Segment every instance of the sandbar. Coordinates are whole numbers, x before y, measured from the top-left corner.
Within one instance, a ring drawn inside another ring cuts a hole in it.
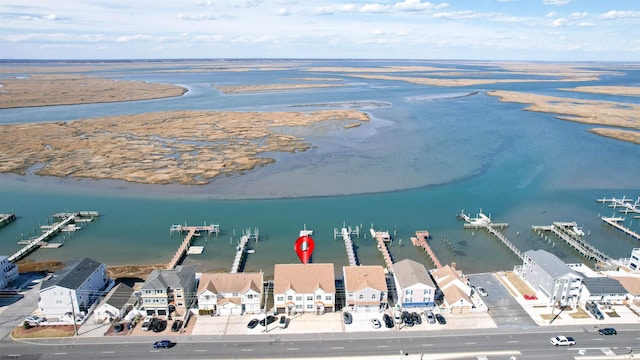
[[[640,96],[640,87],[628,86],[578,86],[580,87],[568,88],[562,88],[558,90],[580,92],[598,94],[612,95],[633,96]]]
[[[33,74],[26,78],[9,78],[1,79],[0,98],[0,108],[11,108],[98,103],[143,100],[180,96],[187,92],[186,88],[174,85],[142,82],[138,81],[113,80],[104,78],[70,74]]]
[[[327,84],[310,83],[306,84],[272,84],[250,85],[235,85],[223,86],[221,85],[214,87],[225,94],[235,93],[244,93],[261,92],[274,91],[293,90],[317,88],[323,88],[336,87],[349,86],[345,84]]]
[[[302,138],[285,133],[282,129],[303,126],[318,126],[321,121],[347,132],[354,122],[370,121],[368,115],[357,110],[325,110],[304,112],[230,112],[208,111],[170,111],[60,122],[28,124],[12,124],[0,126],[0,138],[12,140],[0,142],[0,172],[9,172],[23,175],[30,173],[46,176],[123,180],[134,183],[157,184],[205,185],[218,176],[238,174],[276,161],[264,154],[272,152],[295,152],[308,150],[311,145]]]

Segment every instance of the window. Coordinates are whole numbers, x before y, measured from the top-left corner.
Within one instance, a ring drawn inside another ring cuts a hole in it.
[[[239,293],[237,292],[233,292],[232,295],[234,297],[238,297],[239,295]]]
[[[316,300],[320,301],[321,299],[321,295],[317,295],[316,298]]]
[[[296,296],[296,301],[302,301],[302,296],[300,295],[298,296]]]
[[[313,308],[313,304],[307,304],[306,307],[307,310],[312,310]]]
[[[374,294],[373,293],[371,298],[375,300],[376,299],[376,295]]]
[[[279,302],[283,302],[284,300],[284,296],[277,296],[277,301]]]
[[[308,295],[306,300],[309,301],[313,301],[313,295]]]
[[[332,300],[332,296],[330,295],[326,295],[325,299],[326,301],[330,301]]]
[[[292,301],[293,298],[290,294],[288,297],[287,295],[287,300],[290,301]]]
[[[364,298],[363,294],[360,294],[359,296],[359,300],[362,300]]]
[[[349,298],[353,298],[354,294],[353,292],[349,292],[348,295]]]
[[[301,310],[302,309],[302,305],[297,305],[295,306],[297,310]]]

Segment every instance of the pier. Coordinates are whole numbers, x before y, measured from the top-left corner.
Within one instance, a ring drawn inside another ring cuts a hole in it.
[[[613,227],[638,240],[640,240],[640,234],[639,234],[624,226],[620,224],[620,222],[624,222],[626,218],[616,217],[601,217],[602,220],[606,223]]]
[[[393,262],[394,262],[390,254],[388,249],[387,244],[391,242],[391,237],[388,231],[375,231],[372,227],[370,230],[372,237],[376,238],[377,242],[377,248],[381,253],[386,264],[387,270],[392,271]]]
[[[345,248],[347,253],[348,261],[350,266],[356,266],[360,265],[357,259],[357,256],[355,252],[351,237],[351,233],[348,228],[344,227],[341,230],[341,234],[345,244]]]
[[[256,228],[252,234],[250,227],[243,234],[238,245],[236,249],[237,249],[234,261],[231,268],[230,273],[236,273],[240,270],[240,266],[243,260],[246,253],[246,247],[250,239],[254,239],[258,242],[258,229]]]
[[[610,257],[599,250],[581,238],[584,234],[581,228],[579,228],[575,222],[555,222],[549,226],[538,226],[532,225],[532,231],[540,232],[549,231],[555,234],[559,238],[561,239],[585,258],[614,266],[616,266],[615,261]]]
[[[175,268],[186,254],[188,254],[192,239],[201,235],[201,232],[207,232],[209,236],[214,232],[217,236],[219,233],[219,225],[215,224],[199,226],[189,226],[185,225],[171,225],[170,229],[170,233],[178,232],[181,233],[188,232],[180,246],[170,261],[167,265],[166,269],[170,270]]]
[[[80,212],[72,213],[66,213],[58,213],[53,215],[53,217],[60,220],[59,222],[53,225],[43,228],[44,231],[42,235],[24,242],[25,246],[17,252],[9,257],[8,261],[15,262],[25,257],[30,253],[39,247],[47,247],[54,248],[62,246],[57,244],[49,244],[46,242],[64,229],[66,231],[74,231],[81,228],[71,223],[86,221],[86,217],[82,216]],[[95,216],[98,216],[97,212],[81,212],[83,213],[95,213]],[[92,221],[94,216],[90,216]]]
[[[508,223],[493,223],[490,217],[482,213],[482,208],[477,218],[472,218],[464,213],[464,209],[457,217],[460,219],[465,221],[464,228],[470,228],[474,229],[483,228],[487,230],[491,234],[496,237],[517,256],[524,261],[524,254],[500,232],[495,229],[502,229],[508,227]]]
[[[411,237],[411,240],[414,246],[418,246],[424,249],[434,264],[438,269],[442,268],[442,265],[437,257],[434,252],[429,245],[427,241],[430,237],[429,231],[424,230],[415,232],[416,237]]]
[[[616,197],[608,198],[604,197],[600,199],[595,200],[604,204],[609,203],[608,206],[615,209],[620,207],[619,212],[622,213],[628,214],[629,212],[634,213],[640,214],[640,196],[635,201],[631,199],[627,199],[624,195],[622,199],[614,198]],[[640,216],[634,216],[634,218],[640,218]]]
[[[12,222],[16,220],[16,218],[15,214],[11,213],[12,214],[0,214],[0,227],[1,227]]]

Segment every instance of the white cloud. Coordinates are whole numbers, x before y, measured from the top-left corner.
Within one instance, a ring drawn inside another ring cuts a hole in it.
[[[482,13],[466,10],[464,11],[442,12],[433,14],[434,19],[435,18],[452,19],[456,20],[465,19],[470,19],[487,18],[496,16],[496,14],[490,13]]]
[[[56,21],[61,20],[63,19],[55,14],[50,14],[43,17],[45,20],[49,20]]]
[[[640,11],[636,11],[628,10],[622,11],[612,10],[602,15],[602,18],[607,20],[611,19],[632,18],[640,18]]]
[[[393,8],[398,11],[422,11],[434,9],[440,9],[448,7],[450,5],[447,3],[435,4],[428,2],[423,2],[420,0],[405,0],[402,2],[398,2],[393,5]]]
[[[547,13],[545,16],[546,17],[554,17],[558,14],[557,13],[552,11],[552,12]]]
[[[553,27],[558,27],[565,26],[569,24],[569,20],[568,20],[564,18],[559,18],[555,20],[551,23],[552,28]]]
[[[543,4],[545,5],[549,5],[560,6],[565,5],[571,2],[573,0],[543,0]]]
[[[276,13],[277,16],[288,16],[291,14],[285,8],[281,8],[277,10]]]
[[[588,12],[574,12],[567,17],[572,20],[579,20],[588,17]]]
[[[115,42],[120,43],[124,42],[145,41],[152,41],[154,38],[150,35],[146,35],[139,34],[135,35],[131,35],[119,36],[115,39]]]
[[[593,27],[596,25],[591,22],[587,21],[582,21],[584,22],[580,22],[576,25],[579,27]]]
[[[361,7],[360,12],[365,13],[383,13],[387,12],[390,8],[388,5],[384,5],[375,3],[377,4],[365,4],[365,5]]]
[[[202,0],[198,0],[200,1],[195,1],[194,4],[196,6],[202,7],[207,6],[211,6],[213,5],[213,1],[209,0],[206,1]]]
[[[208,14],[190,15],[184,14],[180,14],[176,17],[181,20],[190,21],[203,21],[216,20],[220,17],[214,15]]]

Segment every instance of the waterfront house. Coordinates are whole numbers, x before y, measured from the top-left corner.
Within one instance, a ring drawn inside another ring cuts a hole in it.
[[[94,315],[96,319],[113,321],[121,319],[132,309],[137,305],[137,298],[134,293],[133,289],[124,283],[120,283],[112,288],[109,292],[100,302],[94,311]]]
[[[18,272],[18,268],[16,264],[8,260],[8,257],[4,256],[0,256],[0,290],[3,290],[7,288],[11,282],[18,278],[19,274]]]
[[[580,300],[582,295],[583,287],[583,277],[554,255],[544,250],[530,250],[525,252],[524,257],[523,265],[515,267],[514,271],[535,290],[539,298],[546,298],[549,306],[568,306],[575,308]]]
[[[628,265],[631,270],[636,272],[640,272],[640,248],[633,248],[629,260],[629,265]]]
[[[435,304],[435,299],[436,287],[428,272],[424,266],[420,263],[410,259],[405,259],[393,264],[393,269],[394,281],[398,298],[396,303],[402,307],[433,307]]]
[[[471,297],[472,289],[468,280],[461,271],[455,268],[455,262],[450,265],[446,265],[438,269],[432,271],[431,275],[442,293],[443,297],[443,301],[442,305],[449,311],[453,313],[466,313],[471,312],[474,307]]]
[[[597,303],[622,304],[630,295],[628,292],[619,281],[613,278],[605,277],[584,277],[582,281],[583,285],[583,293],[580,300],[588,302],[593,301]]]
[[[343,271],[345,292],[346,296],[345,301],[347,307],[352,311],[369,311],[373,310],[377,311],[386,309],[388,305],[387,299],[388,292],[385,274],[382,266],[377,265],[375,266],[344,266]]]
[[[274,268],[274,307],[278,313],[285,313],[291,315],[298,313],[309,313],[322,314],[335,311],[335,297],[336,293],[335,284],[334,265],[329,263],[310,263],[306,264],[276,264]]]
[[[170,316],[173,312],[175,316],[183,316],[194,302],[196,289],[195,272],[195,266],[186,266],[180,265],[173,269],[157,269],[152,272],[144,283],[141,288],[141,302],[142,308],[147,315],[164,317],[165,316]]]
[[[88,313],[89,309],[113,286],[113,281],[107,274],[106,265],[90,258],[82,258],[68,262],[62,270],[56,272],[48,279],[42,282],[39,292],[39,306],[43,316],[51,320],[57,318],[73,321],[72,315],[76,315],[76,321]]]
[[[201,275],[197,291],[198,306],[200,314],[230,315],[255,314],[260,313],[261,309],[263,289],[263,272],[242,272],[240,273],[204,273]]]

